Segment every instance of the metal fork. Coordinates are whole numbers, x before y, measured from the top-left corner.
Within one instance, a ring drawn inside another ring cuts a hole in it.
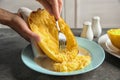
[[[66,47],[66,37],[60,30],[59,25],[57,20],[56,22],[56,26],[58,30],[58,35],[59,45],[59,49],[60,51],[65,49]]]

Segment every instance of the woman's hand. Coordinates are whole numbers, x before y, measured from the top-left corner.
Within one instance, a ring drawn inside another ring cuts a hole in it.
[[[12,28],[17,32],[28,41],[30,41],[30,39],[37,41],[40,41],[39,36],[30,30],[27,24],[20,16],[16,15],[12,18],[11,23],[11,28]]]
[[[28,41],[30,41],[30,39],[32,39],[36,41],[40,41],[40,40],[39,36],[30,30],[27,24],[21,17],[19,14],[14,14],[5,10],[1,9],[0,10],[0,23],[5,24],[3,25],[7,25],[13,29],[18,33],[24,38]]]
[[[62,12],[62,7],[63,3],[62,0],[36,0],[40,2],[51,15],[54,15],[57,20],[60,18],[61,10]]]

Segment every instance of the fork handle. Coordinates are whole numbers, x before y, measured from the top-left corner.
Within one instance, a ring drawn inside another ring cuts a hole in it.
[[[56,26],[59,32],[60,32],[60,30],[59,25],[57,20],[56,22]]]

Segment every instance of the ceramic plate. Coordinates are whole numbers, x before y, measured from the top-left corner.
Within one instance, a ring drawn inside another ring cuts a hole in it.
[[[34,58],[32,50],[31,45],[29,45],[24,49],[23,50],[21,56],[22,60],[26,66],[27,66],[33,70],[34,70],[41,73],[51,75],[62,76],[66,76],[73,75],[82,74],[93,70],[100,66],[104,60],[105,56],[105,54],[103,48],[96,43],[92,41],[90,41],[86,39],[78,37],[76,37],[78,44],[82,47],[89,51],[92,58],[92,60],[90,64],[86,67],[83,69],[71,72],[57,72],[46,69],[38,65],[34,62]]]
[[[105,34],[101,36],[98,40],[98,44],[100,44],[103,48],[103,49],[112,55],[116,57],[120,58],[120,53],[119,55],[120,51],[120,50],[113,46],[112,43],[111,43],[109,38],[107,34]]]

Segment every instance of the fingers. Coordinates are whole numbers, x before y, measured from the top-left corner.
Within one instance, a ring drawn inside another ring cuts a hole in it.
[[[55,12],[53,12],[56,17],[57,21],[60,17],[60,16],[62,9],[63,4],[62,0],[55,0],[52,2],[56,2],[53,4],[53,11]]]
[[[50,3],[46,0],[36,0],[41,3],[48,12],[52,15],[53,15],[52,9]]]
[[[36,0],[39,1],[41,3],[50,14],[55,16],[55,17],[57,21],[60,17],[61,11],[62,11],[62,7],[63,3],[62,0]]]
[[[11,22],[13,23],[11,25],[13,29],[17,32],[28,41],[32,40],[31,39],[36,41],[39,42],[40,40],[40,39],[39,35],[38,35],[30,30],[28,26],[23,19],[18,16],[17,16],[13,18]]]
[[[31,31],[28,27],[29,26],[25,26],[25,24],[23,28],[23,24],[21,27],[21,30],[18,29],[19,33],[20,31],[21,37],[22,35],[25,39],[29,40],[27,39],[32,40],[33,40],[37,42],[41,41],[40,40],[39,36],[35,33]]]
[[[51,0],[52,2],[51,1],[52,10],[57,21],[59,19],[60,15],[59,11],[59,7],[58,0]]]
[[[62,0],[58,0],[59,8],[59,12],[61,15],[63,3]]]

